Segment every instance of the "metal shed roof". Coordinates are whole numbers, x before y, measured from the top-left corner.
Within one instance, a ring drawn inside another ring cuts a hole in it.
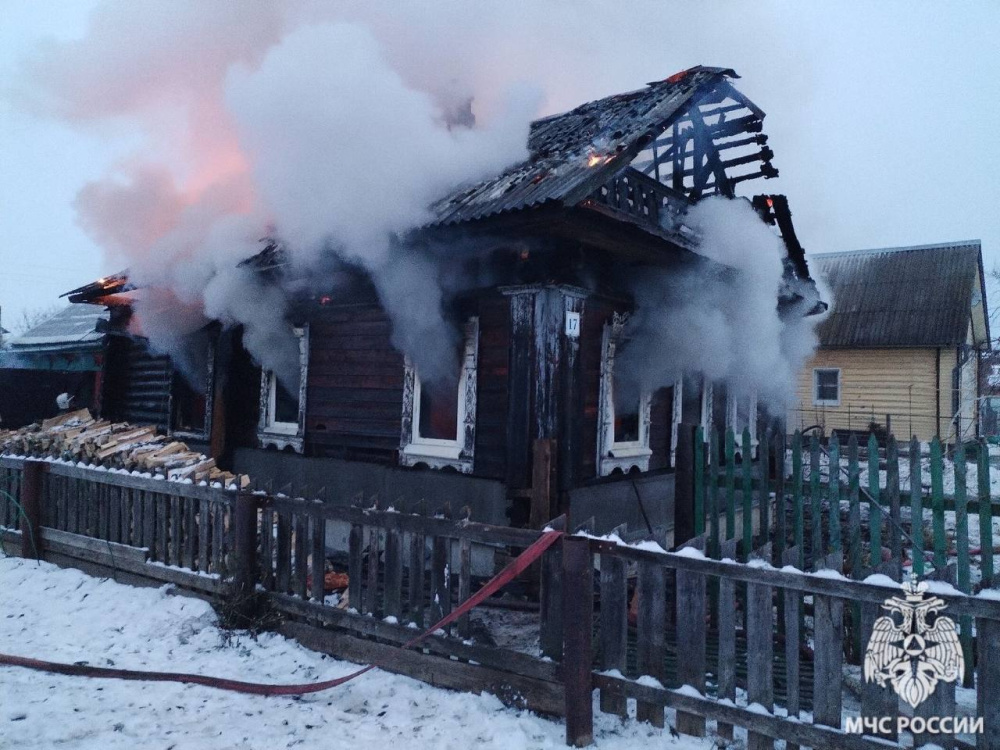
[[[918,347],[956,346],[965,342],[974,305],[983,304],[986,321],[980,240],[972,240],[929,245],[865,250],[816,255],[809,258],[814,274],[824,278],[831,289],[833,308],[817,329],[821,346],[833,348]]]
[[[466,186],[432,206],[438,224],[452,224],[539,205],[552,201],[575,205],[590,192],[627,166],[636,155],[686,111],[691,102],[737,74],[732,69],[698,66],[635,91],[618,94],[584,104],[568,112],[540,119],[532,123],[528,145],[530,157],[497,175],[472,186]]]
[[[8,343],[11,349],[22,352],[44,349],[49,350],[65,348],[82,348],[99,347],[105,335],[99,330],[99,321],[108,319],[108,314],[104,306],[84,304],[74,304],[67,307],[19,336],[10,339]]]

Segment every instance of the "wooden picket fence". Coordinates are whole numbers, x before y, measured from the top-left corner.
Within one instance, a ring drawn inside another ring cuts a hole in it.
[[[818,560],[815,573],[770,565],[770,544],[753,552],[750,564],[735,562],[737,540],[723,541],[717,561],[698,552],[703,539],[685,551],[661,552],[579,537],[566,537],[562,546],[565,641],[562,660],[567,680],[567,739],[575,745],[588,745],[593,731],[591,688],[600,689],[600,712],[629,716],[628,698],[636,701],[636,718],[663,727],[665,706],[675,710],[677,732],[704,737],[712,728],[725,744],[742,727],[750,749],[773,748],[779,739],[788,747],[873,749],[898,746],[1000,747],[1000,713],[990,708],[1000,695],[1000,661],[994,652],[1000,644],[1000,599],[934,591],[947,602],[949,615],[975,624],[977,647],[967,657],[975,675],[973,700],[983,731],[967,734],[976,719],[969,707],[956,708],[956,684],[942,682],[914,714],[923,721],[930,717],[967,717],[965,737],[919,732],[908,738],[897,732],[897,717],[911,717],[891,687],[861,681],[852,688],[845,668],[851,607],[861,610],[860,634],[866,643],[885,600],[901,593],[884,578],[857,582],[839,575],[840,554]],[[861,732],[847,730],[856,710],[845,711],[845,695],[858,697],[861,717],[884,718],[882,727],[863,722]],[[638,603],[635,627],[630,626],[627,610],[629,581],[634,571]],[[800,551],[794,546],[785,549],[784,562],[795,561]],[[599,586],[595,588],[594,569],[599,568]]]
[[[746,434],[738,444],[757,460],[741,461],[733,435],[695,444],[696,538],[677,553],[569,533],[543,556],[535,573],[540,595],[516,649],[483,641],[473,613],[411,651],[399,647],[465,599],[510,558],[538,539],[540,531],[489,526],[453,517],[444,502],[425,514],[402,513],[378,504],[346,505],[265,493],[238,493],[69,466],[0,458],[0,540],[29,554],[33,545],[54,562],[160,583],[168,581],[211,598],[247,617],[278,613],[277,630],[311,648],[357,662],[371,663],[442,687],[497,695],[511,705],[565,718],[568,744],[585,745],[593,736],[593,689],[600,690],[599,711],[629,716],[663,727],[666,707],[676,711],[676,731],[697,736],[714,730],[723,741],[745,731],[749,748],[773,747],[884,748],[892,734],[846,732],[845,697],[857,691],[862,715],[892,719],[904,713],[892,689],[863,682],[853,685],[846,664],[858,661],[884,600],[901,592],[884,578],[863,580],[874,572],[898,579],[909,546],[897,479],[861,483],[861,450],[849,443],[846,480],[823,478],[821,441],[791,437],[763,434],[755,445]],[[982,748],[1000,748],[1000,712],[989,710],[1000,694],[1000,596],[944,589],[939,595],[957,620],[966,652],[967,686],[985,730],[971,737],[916,735],[913,744],[971,742]],[[948,467],[932,445],[931,527],[955,515],[955,538],[945,535],[944,563],[929,559],[924,571],[946,579],[957,566],[945,564],[960,536],[959,509],[975,502],[959,493],[934,501]],[[956,684],[942,682],[917,715],[968,716],[956,706]],[[331,566],[348,572],[347,597],[330,595],[323,581]],[[871,477],[895,456],[893,445],[868,447]],[[899,519],[900,553],[872,558],[868,550],[894,549],[891,518]],[[26,540],[23,511],[36,519],[37,541]],[[866,527],[865,518],[882,520],[878,533]],[[833,440],[826,450],[836,458],[839,448]]]
[[[925,454],[915,438],[905,445],[905,455],[891,434],[881,446],[871,434],[862,447],[853,433],[844,448],[836,434],[826,441],[815,433],[805,438],[799,431],[790,436],[768,430],[753,439],[748,429],[738,436],[729,430],[721,437],[713,431],[706,442],[700,427],[695,442],[695,534],[707,534],[709,553],[717,553],[723,540],[737,539],[743,559],[764,541],[772,541],[773,561],[783,559],[784,550],[793,545],[798,551],[797,568],[808,570],[830,553],[844,552],[846,572],[856,573],[886,560],[919,576],[935,573],[940,578],[953,559],[959,589],[966,593],[992,585],[994,575],[993,518],[1000,515],[1000,503],[993,500],[990,482],[990,459],[986,442],[955,446],[949,457],[936,437]],[[976,464],[977,480],[973,491],[967,487],[968,462]],[[975,524],[979,545],[970,542],[970,524]],[[953,476],[953,490],[946,495],[944,477]],[[922,485],[929,478],[929,490]]]
[[[0,523],[9,539],[19,532],[24,511],[19,500],[35,493],[24,493],[23,485],[31,476],[31,467],[38,469],[39,484],[36,537],[24,543],[43,548],[54,561],[91,563],[98,571],[116,570],[127,576],[180,585],[208,594],[221,594],[223,579],[232,572],[232,517],[236,493],[220,489],[84,468],[67,464],[32,462],[0,457]]]

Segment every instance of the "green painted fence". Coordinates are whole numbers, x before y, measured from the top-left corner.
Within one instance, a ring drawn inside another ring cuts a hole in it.
[[[700,427],[697,434],[695,500],[696,534],[706,536],[708,551],[716,557],[723,541],[736,539],[742,558],[771,541],[773,559],[778,562],[786,549],[796,547],[799,567],[810,570],[824,556],[842,550],[848,573],[882,568],[938,578],[953,576],[958,589],[967,592],[992,583],[994,573],[993,518],[1000,515],[1000,498],[994,498],[989,476],[990,460],[985,440],[947,450],[938,439],[923,447],[914,439],[900,446],[892,435],[880,444],[873,434],[860,444],[853,434],[844,448],[836,435],[828,439],[816,434],[787,436],[767,430],[754,438],[749,431],[705,434]]]
[[[704,537],[707,554],[717,559],[734,546],[741,561],[766,554],[776,566],[789,562],[803,570],[819,570],[831,554],[843,555],[844,575],[860,580],[876,572],[899,580],[910,574],[949,582],[965,594],[994,585],[994,518],[1000,516],[1000,498],[994,499],[990,478],[990,458],[986,441],[947,448],[937,438],[928,446],[913,439],[900,446],[892,435],[880,444],[874,435],[860,441],[852,434],[844,447],[837,436],[791,434],[768,430],[754,437],[748,431],[705,434],[700,427],[697,433],[695,497],[696,535]],[[961,617],[959,624],[963,649],[972,654],[972,621]],[[854,606],[847,612],[856,643],[860,625],[860,610]]]

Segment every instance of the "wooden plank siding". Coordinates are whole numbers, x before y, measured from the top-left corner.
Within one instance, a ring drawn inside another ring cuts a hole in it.
[[[305,427],[307,454],[396,465],[400,443],[405,362],[403,355],[392,346],[392,321],[377,302],[323,307],[310,316],[309,355]],[[477,370],[477,425],[473,475],[503,479],[506,465],[505,431],[508,397],[508,363],[510,340],[509,300],[498,294],[481,297],[469,306],[469,314],[478,315],[480,335]]]
[[[399,447],[404,370],[404,356],[393,348],[391,342],[391,321],[378,304],[372,303],[322,308],[310,318],[310,345],[306,405],[306,440],[311,454],[322,456],[395,463]]]
[[[653,393],[651,398],[650,421],[650,448],[652,453],[649,464],[650,470],[669,467],[671,455],[671,441],[673,426],[673,388],[660,388]]]
[[[167,356],[152,354],[145,342],[117,336],[110,346],[109,357],[113,377],[108,384],[109,391],[104,405],[109,418],[141,425],[152,425],[164,431],[168,430],[170,418],[170,395],[173,372],[170,360]]]
[[[503,480],[505,478],[507,453],[506,430],[508,408],[509,362],[509,351],[511,339],[510,310],[510,298],[498,294],[478,299],[479,339],[477,374],[476,433],[473,475]]]
[[[807,363],[800,373],[795,403],[789,413],[789,427],[801,428],[816,424],[822,425],[827,433],[833,430],[865,430],[873,420],[884,429],[887,415],[891,415],[893,433],[907,435],[916,434],[919,439],[928,440],[939,432],[943,435],[947,434],[951,404],[951,373],[956,361],[956,351],[940,349],[940,364],[938,364],[938,350],[933,348],[899,349],[820,349]],[[813,405],[813,371],[817,368],[840,368],[840,406]],[[940,380],[936,370],[940,366]]]

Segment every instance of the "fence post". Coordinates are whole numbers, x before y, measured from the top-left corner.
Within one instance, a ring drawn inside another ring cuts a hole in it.
[[[48,467],[45,462],[37,461],[26,461],[23,470],[20,497],[21,512],[20,519],[21,541],[21,556],[27,558],[42,559],[42,538],[41,534],[42,520],[42,499],[43,477]]]
[[[590,542],[585,538],[563,537],[563,634],[564,646],[562,667],[565,690],[566,728],[566,745],[584,748],[593,743],[592,666],[593,599],[593,569],[590,550]]]
[[[563,552],[561,543],[553,546],[543,555],[540,566],[541,575],[539,596],[540,612],[540,647],[543,656],[559,661],[563,658],[563,608],[562,591],[564,587],[563,565],[562,560]],[[566,530],[566,516],[561,516],[549,522],[547,526],[555,530]]]
[[[237,495],[233,509],[233,554],[234,558],[232,596],[233,615],[239,620],[252,620],[256,613],[256,586],[258,578],[257,543],[258,526],[257,521],[258,499],[254,494],[241,492]]]

